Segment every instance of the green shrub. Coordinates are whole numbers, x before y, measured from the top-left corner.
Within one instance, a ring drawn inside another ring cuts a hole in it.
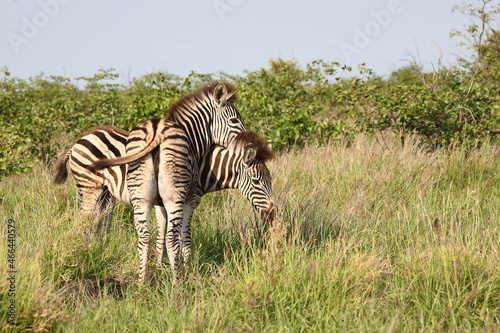
[[[113,69],[100,70],[93,77],[78,77],[79,86],[69,78],[41,75],[26,80],[12,77],[5,66],[0,72],[0,177],[27,171],[38,161],[48,162],[54,160],[62,149],[72,141],[97,125],[111,125],[130,130],[141,121],[165,117],[169,106],[181,96],[216,78],[231,82],[237,87],[240,97],[237,107],[249,128],[272,140],[275,150],[301,146],[309,142],[321,143],[339,138],[353,139],[359,132],[384,138],[390,133],[397,136],[403,145],[409,135],[413,135],[426,149],[433,150],[438,147],[466,143],[470,148],[496,137],[500,128],[499,44],[499,32],[489,28],[499,10],[486,8],[490,1],[482,0],[484,6],[478,8],[464,4],[461,11],[484,24],[473,24],[464,32],[452,32],[456,36],[463,37],[475,54],[472,60],[460,59],[457,65],[446,68],[439,66],[435,72],[426,73],[416,64],[396,70],[388,79],[377,77],[362,63],[358,67],[359,74],[353,75],[352,68],[333,62],[316,60],[301,68],[296,61],[277,59],[270,61],[269,67],[238,75],[219,73],[215,76],[193,72],[184,78],[160,72],[134,79],[127,85],[117,83],[118,76]]]

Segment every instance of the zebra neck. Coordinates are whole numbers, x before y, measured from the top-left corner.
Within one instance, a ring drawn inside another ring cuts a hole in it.
[[[239,176],[240,159],[235,154],[231,154],[224,148],[215,145],[215,148],[211,148],[203,160],[200,165],[199,180],[199,184],[205,193],[216,191],[229,188],[238,188]]]
[[[174,122],[178,124],[184,131],[188,137],[190,146],[196,161],[200,161],[209,149],[213,142],[212,136],[210,131],[209,120],[201,112],[197,113],[187,114],[182,114],[183,117],[178,113],[174,119]]]

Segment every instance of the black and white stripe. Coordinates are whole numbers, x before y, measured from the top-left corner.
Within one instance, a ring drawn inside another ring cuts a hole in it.
[[[262,219],[268,222],[272,222],[276,216],[277,208],[274,202],[272,188],[272,179],[265,162],[273,156],[271,141],[264,142],[262,138],[252,131],[245,131],[239,133],[227,148],[217,145],[212,146],[202,159],[199,165],[198,176],[198,186],[195,191],[189,194],[184,205],[184,217],[181,235],[182,255],[185,262],[189,261],[191,240],[190,226],[192,214],[200,202],[203,195],[207,193],[230,188],[238,188],[243,195],[251,202],[253,206],[260,214]]]

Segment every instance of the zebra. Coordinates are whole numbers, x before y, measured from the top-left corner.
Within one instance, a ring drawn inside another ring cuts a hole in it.
[[[165,190],[162,200],[164,207],[163,213],[168,221],[165,240],[171,266],[176,269],[180,245],[179,240],[179,234],[188,232],[181,228],[184,214],[183,206],[194,168],[203,156],[212,145],[217,144],[226,148],[238,133],[247,130],[243,120],[233,104],[237,99],[235,88],[228,83],[221,82],[207,84],[196,91],[183,97],[171,106],[165,122],[158,120],[145,122],[136,127],[131,133],[127,141],[126,156],[114,159],[110,162],[106,157],[90,165],[91,171],[113,165],[120,165],[137,160],[143,156],[147,156],[143,162],[130,165],[127,181],[134,209],[134,222],[139,236],[138,247],[141,268],[140,281],[145,277],[145,265],[149,248],[150,237],[148,225],[152,202],[140,198],[149,192],[157,190],[156,185],[164,184],[160,187]],[[179,130],[170,130],[178,132],[178,140],[174,140],[174,134],[170,132],[168,141],[173,141],[168,158],[163,158],[164,172],[155,173],[153,160],[153,155],[149,153],[164,141],[165,137],[159,133],[164,130],[165,126],[170,128],[172,122],[179,126]],[[154,174],[159,174],[158,180],[150,176]],[[169,168],[165,165],[169,165],[176,168]]]
[[[82,211],[87,214],[93,214],[96,207],[99,207],[99,221],[97,227],[98,233],[104,225],[108,235],[114,206],[117,200],[130,205],[130,197],[126,185],[126,165],[112,167],[96,172],[89,172],[88,167],[92,162],[100,158],[112,158],[126,155],[126,143],[129,132],[110,126],[99,126],[86,134],[63,152],[54,166],[55,173],[54,184],[60,184],[65,182],[68,176],[68,167],[70,170],[75,182]]]
[[[185,263],[189,261],[191,240],[190,225],[192,216],[202,197],[207,193],[228,188],[239,188],[240,192],[249,200],[264,220],[271,222],[275,218],[276,210],[272,193],[272,178],[264,162],[273,157],[271,141],[266,142],[254,132],[245,131],[239,133],[227,149],[219,145],[212,145],[192,171],[191,186],[184,205],[185,211],[182,227],[183,231],[182,254]],[[68,176],[67,165],[69,166],[82,201],[82,208],[105,204],[107,208],[101,208],[100,212],[106,212],[99,222],[98,228],[105,219],[108,235],[114,203],[120,201],[130,205],[133,199],[126,186],[122,186],[126,181],[126,164],[107,168],[93,172],[89,164],[99,158],[124,155],[125,145],[123,138],[128,133],[112,127],[100,127],[83,137],[62,154],[55,166],[55,183],[63,183]],[[161,134],[166,138],[160,148],[153,150],[145,160],[153,163],[155,174],[141,184],[147,184],[160,178],[159,162],[168,157],[169,149],[178,139],[187,140],[174,124],[163,120],[165,132]],[[158,267],[163,261],[166,218],[158,190],[149,192],[148,200],[156,207],[159,231],[156,247]],[[145,279],[146,263],[141,263],[139,272],[141,284]],[[112,141],[117,132],[123,135],[118,140]],[[141,244],[146,247],[146,262],[149,251],[149,244]],[[112,198],[98,200],[99,197],[106,194]],[[191,158],[188,163],[197,163]],[[133,162],[127,168],[133,168]],[[148,164],[147,161],[139,164]]]

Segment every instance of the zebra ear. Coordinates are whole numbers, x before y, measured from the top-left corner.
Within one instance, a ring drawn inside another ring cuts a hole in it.
[[[244,154],[243,157],[243,162],[246,164],[250,164],[256,157],[257,151],[254,145],[250,143],[245,148]]]
[[[228,93],[227,89],[224,83],[223,82],[219,82],[216,86],[214,90],[214,98],[216,105],[217,108],[221,108],[226,102]]]
[[[269,140],[265,143],[264,148],[264,149],[270,152],[272,152],[272,142],[273,141]]]

